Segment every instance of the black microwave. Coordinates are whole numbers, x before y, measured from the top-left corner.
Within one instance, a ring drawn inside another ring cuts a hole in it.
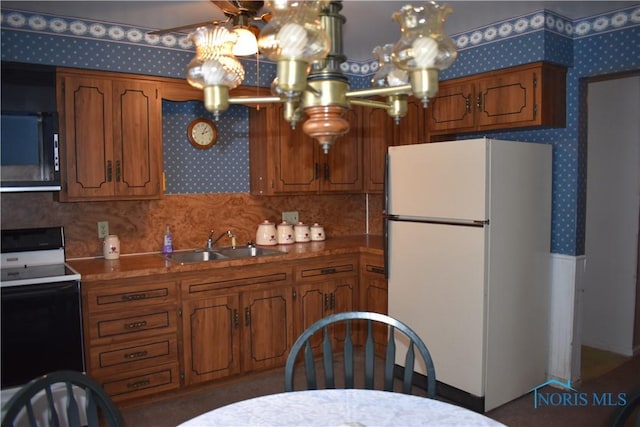
[[[3,110],[1,114],[0,165],[0,192],[42,191],[60,191],[60,158],[58,124],[58,112],[39,112],[7,111]]]

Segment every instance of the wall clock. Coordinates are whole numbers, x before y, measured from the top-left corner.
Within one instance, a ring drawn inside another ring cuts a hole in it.
[[[207,149],[213,146],[217,141],[218,132],[214,123],[210,120],[206,118],[196,118],[189,124],[187,132],[190,143],[195,147],[199,149]]]

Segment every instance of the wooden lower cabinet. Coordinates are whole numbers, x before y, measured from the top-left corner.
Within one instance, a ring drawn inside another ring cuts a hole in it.
[[[185,385],[191,385],[244,372],[248,372],[280,366],[284,364],[293,340],[292,303],[292,275],[291,268],[265,266],[215,270],[215,274],[206,273],[182,281],[183,308],[182,313],[182,327],[184,371]]]
[[[295,339],[312,323],[332,313],[361,309],[386,313],[386,284],[381,256],[350,254],[307,259],[278,264],[264,264],[106,281],[87,281],[82,283],[87,371],[102,384],[107,392],[117,401],[129,400],[238,375],[283,366]],[[344,339],[344,329],[333,329],[332,334],[336,345]]]
[[[149,277],[111,281],[82,282],[85,346],[88,373],[100,382],[115,401],[137,398],[175,389],[180,386],[178,346],[177,283],[173,280],[167,280],[165,276],[151,276]]]
[[[360,262],[360,305],[370,311],[384,314],[388,314],[388,291],[387,280],[385,275],[384,260],[382,256],[378,256],[367,254],[362,254]],[[384,344],[387,338],[387,332],[385,327],[379,327],[374,330],[374,340],[378,351],[384,351]],[[361,331],[363,341],[365,331]]]
[[[296,315],[295,321],[297,328],[296,336],[300,335],[305,329],[318,320],[331,314],[353,310],[357,308],[358,261],[356,257],[349,256],[345,257],[328,257],[301,264],[296,267],[296,301],[295,305]],[[343,325],[332,331],[334,342],[344,340],[344,334]],[[312,341],[313,348],[320,345],[321,337],[317,336]]]
[[[184,302],[182,311],[183,321],[184,363],[184,376],[186,384],[192,384],[216,379],[240,373],[240,353],[239,296],[235,294]]]

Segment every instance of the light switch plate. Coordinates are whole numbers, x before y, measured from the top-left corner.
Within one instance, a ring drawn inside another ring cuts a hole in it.
[[[282,212],[282,220],[285,221],[290,224],[297,224],[299,220],[298,211],[285,211],[287,212]]]

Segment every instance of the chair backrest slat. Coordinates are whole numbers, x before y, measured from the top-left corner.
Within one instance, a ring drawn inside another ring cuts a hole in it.
[[[353,341],[351,337],[351,322],[347,320],[346,325],[346,333],[344,345],[344,351],[343,358],[344,356],[345,379],[345,388],[354,388],[354,360]]]
[[[394,327],[389,325],[388,330],[388,336],[385,356],[384,391],[392,391],[393,389],[394,370],[396,349],[395,340]]]
[[[374,389],[375,363],[375,350],[373,336],[373,323],[371,319],[368,319],[366,323],[367,335],[365,342],[365,388],[370,389]]]
[[[412,372],[414,371],[415,363],[414,345],[413,341],[410,340],[405,359],[405,366],[403,382],[403,390],[405,394],[410,394],[411,389],[412,385]]]
[[[396,335],[404,335],[403,343],[408,340],[407,352],[404,359],[405,364],[403,368],[402,389],[403,393],[412,393],[416,354],[416,349],[424,362],[426,368],[427,386],[427,396],[435,399],[436,391],[436,377],[432,359],[425,344],[411,328],[398,320],[379,313],[365,312],[344,312],[331,315],[317,321],[306,329],[294,343],[286,362],[285,369],[285,391],[293,391],[293,380],[296,361],[299,352],[304,348],[305,356],[304,361],[308,390],[317,388],[313,358],[309,341],[316,332],[323,333],[323,365],[325,373],[325,388],[334,388],[336,383],[333,360],[333,352],[332,342],[337,341],[338,337],[332,335],[337,331],[343,331],[335,325],[341,323],[346,323],[343,351],[344,369],[344,388],[351,388],[355,387],[354,350],[354,343],[351,337],[356,331],[352,330],[352,320],[357,319],[366,320],[366,335],[364,341],[364,388],[374,389],[375,385],[375,357],[376,345],[373,334],[374,328],[374,322],[387,325],[387,337],[386,348],[384,352],[384,390],[393,391],[396,355]]]
[[[311,347],[310,341],[307,341],[305,347],[305,352],[304,354],[306,375],[309,389],[316,389],[317,387],[315,371],[315,364],[314,360],[313,351]]]
[[[335,381],[333,365],[333,349],[330,338],[330,335],[328,331],[328,326],[324,328],[323,347],[323,364],[325,372],[325,388],[335,388]]]
[[[67,408],[66,410],[67,414],[67,418],[69,427],[80,427],[80,417],[78,405],[74,395],[72,383],[67,383],[66,388]]]
[[[48,406],[49,410],[48,414],[49,416],[49,426],[54,427],[58,427],[60,426],[58,414],[56,408],[52,390],[51,389],[51,385],[47,385],[45,388],[45,392]]]

